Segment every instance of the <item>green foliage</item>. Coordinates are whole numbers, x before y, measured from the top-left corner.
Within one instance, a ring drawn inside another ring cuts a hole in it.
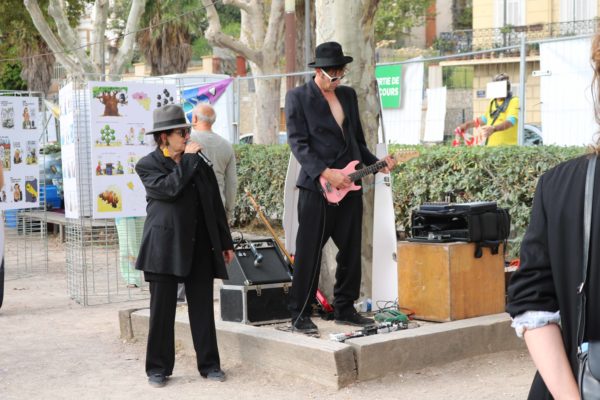
[[[446,39],[438,37],[433,41],[432,45],[433,49],[437,50],[442,54],[449,52],[451,52],[455,49],[456,43],[450,39]]]
[[[465,66],[455,66],[453,67],[447,67],[443,68],[443,85],[450,89],[469,89],[473,88],[473,79],[474,71],[473,67]]]
[[[236,38],[240,36],[241,30],[241,25],[240,21],[232,21],[230,22],[229,22],[225,25],[223,25],[222,32],[226,34]]]
[[[207,39],[203,36],[199,36],[193,41],[192,46],[192,60],[201,60],[204,56],[212,55],[212,48]]]
[[[458,7],[453,7],[453,30],[465,30],[472,29],[473,25],[473,7],[471,2],[462,1],[456,3],[464,3],[456,6]]]
[[[500,207],[508,208],[512,219],[511,236],[508,249],[510,257],[518,256],[521,241],[529,221],[530,209],[538,178],[544,172],[562,162],[585,153],[586,149],[579,147],[534,146],[530,147],[460,147],[436,146],[432,147],[415,147],[420,153],[419,157],[397,167],[393,173],[393,191],[396,222],[398,227],[410,232],[410,212],[425,202],[444,200],[447,192],[459,189],[465,193],[456,201],[496,201]],[[273,225],[280,225],[283,215],[283,202],[284,186],[290,151],[288,145],[235,145],[238,168],[238,179],[239,185],[234,220],[236,226],[246,226],[256,218],[256,213],[246,197],[244,189],[248,188],[260,205],[264,213]],[[407,146],[391,145],[390,153]]]
[[[27,83],[21,79],[21,66],[20,62],[16,61],[12,61],[10,62],[5,62],[0,64],[0,90],[27,90]]]
[[[244,193],[247,188],[260,205],[265,216],[276,225],[281,225],[283,214],[283,196],[290,151],[288,145],[255,145],[235,145],[237,164],[238,190],[234,215],[235,225],[244,226],[256,218],[256,212]]]
[[[433,0],[381,0],[377,9],[375,17],[375,39],[377,42],[383,40],[395,40],[399,46],[402,39],[410,28],[423,25],[428,7],[432,4]]]

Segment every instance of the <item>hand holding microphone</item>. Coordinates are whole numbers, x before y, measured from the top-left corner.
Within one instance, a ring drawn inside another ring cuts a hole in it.
[[[189,140],[186,142],[186,146],[184,152],[190,154],[198,153],[201,152],[202,148],[202,147],[199,143]]]
[[[191,140],[187,140],[185,149],[184,153],[197,154],[208,166],[212,167],[212,163],[202,152],[202,146],[196,142],[195,142]]]

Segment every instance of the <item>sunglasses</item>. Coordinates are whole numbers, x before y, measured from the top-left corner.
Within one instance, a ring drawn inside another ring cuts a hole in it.
[[[332,77],[323,69],[322,70],[323,74],[329,79],[330,83],[333,83],[338,81],[344,78],[345,76],[346,71],[344,70],[342,75],[338,76]]]
[[[184,138],[191,133],[191,128],[179,128],[174,130],[173,130],[172,134],[177,134]]]

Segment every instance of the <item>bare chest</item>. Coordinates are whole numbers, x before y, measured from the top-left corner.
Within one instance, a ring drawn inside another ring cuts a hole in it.
[[[333,92],[325,97],[328,103],[333,116],[337,123],[340,127],[342,129],[345,117],[343,109],[337,97]]]

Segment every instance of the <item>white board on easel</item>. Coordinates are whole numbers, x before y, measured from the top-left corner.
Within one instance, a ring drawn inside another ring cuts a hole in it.
[[[396,252],[397,248],[397,243],[394,208],[390,174],[384,174],[380,172],[375,177],[373,241],[372,294],[372,306],[374,311],[380,307],[386,307],[385,303],[397,300],[398,294],[398,282]],[[377,145],[376,155],[380,159],[387,155],[387,146],[384,142]]]

